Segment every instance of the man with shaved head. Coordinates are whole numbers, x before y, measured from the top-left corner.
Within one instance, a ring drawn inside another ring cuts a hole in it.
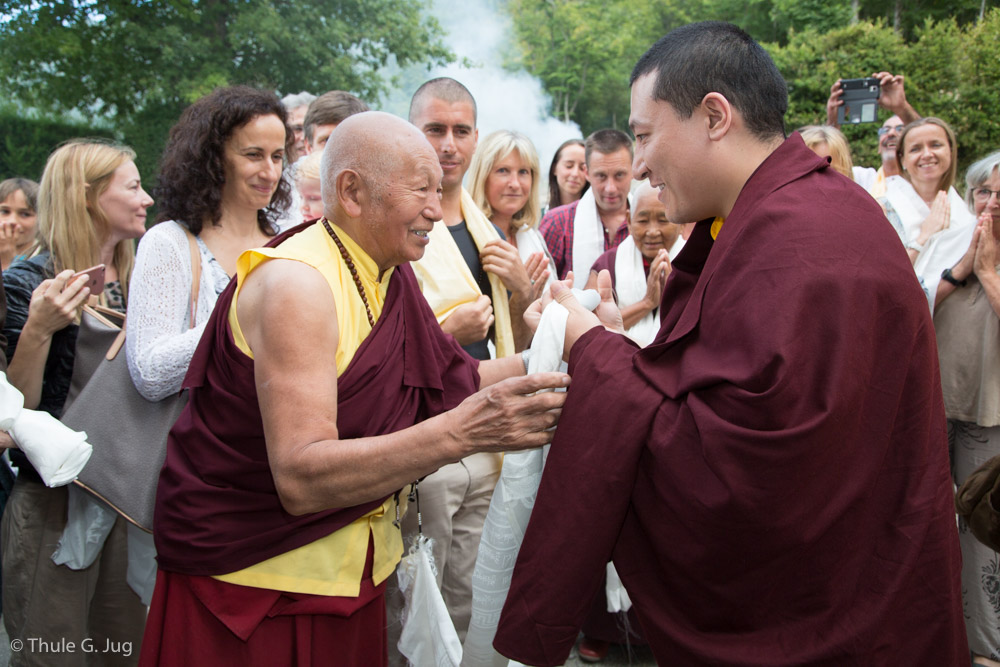
[[[443,331],[452,335],[472,357],[482,360],[506,357],[526,347],[532,336],[523,319],[524,310],[534,299],[534,284],[516,250],[478,207],[462,184],[477,144],[477,110],[474,98],[463,84],[445,76],[422,83],[411,99],[409,119],[431,143],[442,171],[442,214],[431,229],[429,251],[412,266],[422,290]],[[472,577],[482,529],[501,467],[501,456],[482,452],[447,466],[421,481],[418,489],[423,533],[433,539],[438,583],[459,637],[463,640],[471,619]],[[413,513],[402,523],[405,537],[416,536],[419,527]]]
[[[160,568],[142,649],[141,664],[177,665],[212,664],[268,665],[319,664],[381,665],[387,662],[384,587],[402,554],[398,501],[403,486],[471,453],[536,447],[548,441],[562,400],[556,392],[532,396],[539,389],[566,385],[568,376],[556,373],[525,377],[520,356],[478,363],[441,331],[418,289],[409,263],[422,257],[432,223],[441,217],[440,192],[441,170],[432,147],[410,123],[384,113],[368,112],[349,117],[332,133],[322,166],[325,217],[240,256],[235,280],[220,297],[188,372],[189,403],[172,431],[158,488],[154,532]]]

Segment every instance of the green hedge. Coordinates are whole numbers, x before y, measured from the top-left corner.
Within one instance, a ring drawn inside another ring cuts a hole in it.
[[[957,134],[960,178],[970,163],[1000,148],[1000,124],[996,121],[1000,106],[1000,51],[996,46],[1000,38],[1000,7],[987,13],[983,21],[959,27],[953,19],[936,22],[928,21],[918,28],[913,41],[906,41],[882,21],[861,23],[821,34],[810,30],[791,33],[787,45],[769,44],[767,48],[789,84],[789,112],[785,120],[790,130],[806,124],[824,123],[826,119],[825,107],[831,84],[839,78],[863,77],[882,70],[904,75],[907,99],[921,116],[938,116],[951,124]],[[841,128],[849,140],[855,165],[878,166],[876,129],[889,114],[881,109],[878,124],[847,125]]]
[[[77,137],[100,137],[112,139],[116,138],[111,130],[57,120],[33,118],[22,115],[13,109],[1,109],[0,114],[0,180],[15,176],[20,176],[39,181],[47,159],[54,149],[67,140]]]

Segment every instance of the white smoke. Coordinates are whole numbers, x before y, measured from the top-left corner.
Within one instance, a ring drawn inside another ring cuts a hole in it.
[[[450,76],[465,85],[476,100],[478,111],[478,126],[481,139],[493,131],[503,129],[521,132],[533,142],[539,154],[541,185],[544,198],[549,165],[559,145],[569,138],[583,138],[578,124],[560,121],[549,114],[550,99],[543,89],[540,81],[525,71],[512,72],[503,68],[505,57],[517,48],[510,19],[499,7],[497,0],[471,0],[464,2],[449,0],[434,0],[431,9],[445,33],[444,43],[458,57],[455,63],[443,67],[411,69],[400,74],[401,88],[389,95],[383,109],[406,118],[412,93],[426,80],[440,76]]]

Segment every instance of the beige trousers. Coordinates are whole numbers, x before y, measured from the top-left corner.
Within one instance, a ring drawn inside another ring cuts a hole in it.
[[[67,487],[51,489],[37,482],[18,479],[5,509],[0,530],[3,578],[3,621],[12,644],[19,639],[21,648],[11,653],[10,666],[35,665],[50,667],[93,665],[137,665],[147,609],[126,583],[127,557],[127,530],[124,520],[119,518],[94,563],[82,570],[72,570],[50,560],[66,523]]]

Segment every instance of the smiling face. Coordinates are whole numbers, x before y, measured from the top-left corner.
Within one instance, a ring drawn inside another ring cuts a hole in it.
[[[111,242],[116,243],[123,240],[137,238],[145,233],[146,211],[153,203],[153,199],[142,188],[138,170],[133,161],[129,160],[119,166],[113,174],[106,189],[97,198],[97,203],[107,222]]]
[[[898,142],[904,124],[900,118],[894,115],[885,121],[879,132],[878,151],[884,162],[885,160],[895,161]]]
[[[373,250],[370,254],[381,270],[407,262],[416,261],[422,257],[429,241],[428,234],[436,221],[442,219],[441,198],[442,170],[432,149],[423,140],[407,142],[409,146],[399,158],[396,167],[382,186],[369,187],[368,212],[361,215],[368,221]]]
[[[25,249],[34,242],[37,225],[37,213],[29,207],[28,202],[22,190],[16,190],[0,203],[0,224],[15,224],[15,246],[18,251]]]
[[[476,147],[478,132],[475,125],[476,120],[475,111],[472,104],[466,101],[450,102],[432,97],[428,97],[421,102],[417,112],[413,114],[412,123],[422,132],[436,152],[443,174],[442,186],[446,192],[460,187]]]
[[[513,151],[506,156],[496,162],[486,179],[485,188],[486,199],[493,211],[495,220],[498,218],[508,222],[512,217],[523,209],[527,204],[533,181],[531,167],[523,160],[518,152]]]
[[[277,115],[260,115],[234,130],[226,143],[224,152],[225,168],[225,181],[222,194],[222,210],[257,211],[268,206],[281,178],[285,146],[285,125]]]
[[[658,197],[659,191],[644,184],[636,193],[632,214],[629,224],[629,232],[636,246],[645,258],[652,260],[661,249],[670,250],[680,233],[681,226],[667,221],[666,208]]]
[[[903,155],[901,167],[905,170],[914,184],[929,187],[937,187],[944,175],[949,171],[952,160],[951,150],[946,132],[942,127],[930,123],[909,129],[904,138]]]
[[[714,180],[711,168],[704,165],[710,147],[704,124],[697,110],[688,118],[682,118],[669,103],[652,98],[656,74],[649,73],[636,80],[631,90],[631,112],[629,124],[636,138],[633,177],[637,180],[648,179],[651,186],[660,190],[659,199],[665,206],[667,219],[676,223],[684,223],[720,215],[718,194],[708,184]]]
[[[585,161],[585,150],[583,146],[578,144],[569,144],[563,148],[558,157],[555,168],[555,174],[561,197],[562,204],[569,203],[578,199],[587,181],[587,171]]]
[[[1000,235],[1000,196],[996,193],[1000,192],[1000,172],[995,168],[988,179],[974,189],[974,212],[977,217],[985,211],[991,214],[993,218],[994,230],[994,235]]]

